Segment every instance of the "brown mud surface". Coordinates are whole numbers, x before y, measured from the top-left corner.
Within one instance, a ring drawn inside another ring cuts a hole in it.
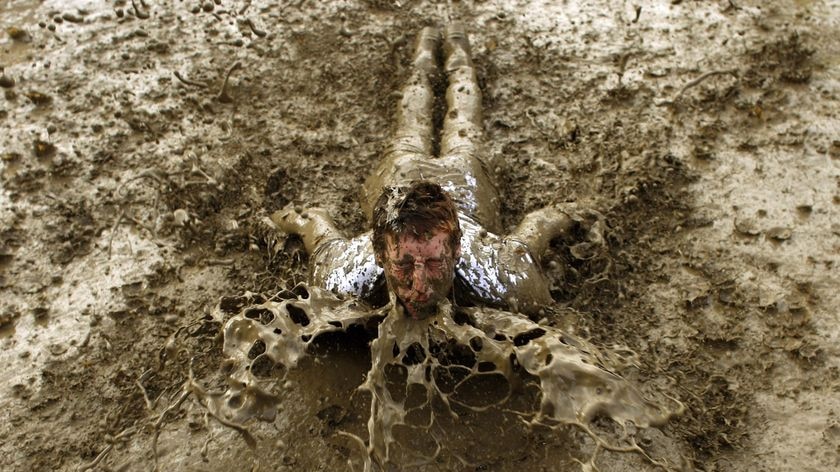
[[[191,378],[209,391],[224,390],[221,325],[210,315],[221,298],[249,292],[275,294],[303,280],[307,261],[299,239],[274,234],[263,217],[289,203],[325,207],[348,235],[365,230],[358,198],[359,186],[382,152],[415,34],[423,26],[457,18],[467,25],[484,98],[485,131],[502,191],[504,225],[512,228],[526,212],[554,202],[577,202],[606,215],[609,254],[582,261],[559,239],[545,262],[556,302],[543,322],[569,327],[598,345],[630,347],[640,359],[631,379],[645,390],[665,391],[685,403],[687,412],[664,427],[639,433],[639,444],[685,469],[725,471],[840,469],[840,210],[840,124],[838,120],[840,7],[833,1],[536,2],[495,0],[452,2],[336,1],[1,0],[0,5],[0,159],[0,425],[0,470],[359,470],[359,450],[339,431],[365,435],[365,396],[354,394],[370,366],[369,333],[353,332],[326,340],[282,381],[282,400],[273,421],[250,421],[247,434],[223,425],[183,385]],[[446,470],[560,470],[580,468],[593,447],[580,432],[528,429],[478,415],[452,449],[493,451],[469,464],[438,466]],[[602,453],[600,470],[655,470],[634,454]]]

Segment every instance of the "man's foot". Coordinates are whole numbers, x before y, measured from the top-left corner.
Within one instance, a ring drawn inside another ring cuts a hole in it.
[[[463,24],[459,22],[455,22],[446,26],[444,37],[444,51],[446,70],[451,71],[464,66],[472,67],[471,50],[467,33]]]
[[[416,47],[412,62],[415,68],[422,71],[431,77],[438,72],[438,66],[436,58],[441,39],[439,29],[435,27],[424,27],[418,35],[416,41]]]

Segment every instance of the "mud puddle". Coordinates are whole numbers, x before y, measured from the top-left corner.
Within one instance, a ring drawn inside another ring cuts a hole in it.
[[[252,440],[207,412],[212,404],[224,422],[232,392],[222,350],[224,323],[210,316],[219,299],[248,291],[274,295],[305,279],[306,258],[297,243],[262,227],[261,217],[289,203],[324,207],[348,235],[363,232],[365,218],[358,205],[359,183],[380,158],[399,87],[403,82],[413,32],[453,17],[467,24],[486,108],[483,124],[503,195],[502,227],[514,227],[526,212],[552,203],[583,202],[605,214],[610,257],[590,262],[576,260],[565,241],[554,241],[545,266],[555,303],[543,323],[610,351],[615,343],[636,351],[639,368],[618,372],[645,397],[670,406],[657,392],[673,394],[687,409],[663,427],[635,430],[638,445],[652,457],[705,470],[836,470],[839,365],[837,320],[838,156],[836,125],[840,18],[833,2],[659,2],[639,5],[605,2],[272,2],[262,1],[180,2],[81,2],[1,2],[0,65],[14,84],[0,96],[0,288],[0,356],[5,366],[0,384],[0,468],[7,470],[181,470],[343,470],[364,468],[373,415],[376,450],[401,463],[439,458],[428,470],[581,469],[595,453],[600,470],[656,470],[641,454],[597,450],[597,441],[578,426],[529,424],[552,416],[540,403],[541,377],[520,371],[508,378],[497,369],[473,375],[489,345],[526,358],[540,337],[522,345],[481,336],[482,350],[459,340],[460,366],[430,353],[438,340],[432,327],[414,335],[426,358],[409,366],[402,363],[409,346],[371,351],[385,322],[320,337],[294,369],[274,367],[254,381],[265,394],[253,405],[275,405],[274,419],[244,421]],[[377,358],[393,378],[385,401],[362,389]],[[262,375],[269,356],[243,341],[239,361]],[[432,393],[451,402],[429,401],[423,365],[451,372]],[[603,417],[591,429],[618,441],[624,430]],[[32,41],[15,42],[5,29],[24,28]],[[454,336],[478,327],[456,323],[444,332]],[[385,421],[392,405],[412,414]],[[205,394],[182,396],[191,379]],[[421,381],[404,392],[409,372]],[[227,86],[228,102],[217,99],[230,71]]]
[[[578,426],[597,446],[591,458],[576,458],[567,450],[567,461],[596,465],[598,449],[637,453],[659,464],[636,444],[635,429],[662,425],[685,408],[677,401],[661,395],[662,405],[651,402],[613,370],[634,366],[632,353],[600,349],[561,330],[537,324],[520,315],[486,309],[453,309],[447,305],[438,316],[418,322],[387,306],[376,311],[357,301],[342,301],[321,290],[298,285],[299,297],[261,302],[252,298],[224,299],[214,317],[224,324],[223,352],[230,370],[228,391],[212,395],[201,393],[209,411],[244,429],[243,423],[252,418],[274,421],[287,380],[278,374],[297,367],[311,343],[325,342],[324,335],[332,335],[331,343],[342,342],[336,335],[351,329],[377,335],[370,342],[370,364],[363,381],[352,393],[369,396],[369,415],[357,411],[352,414],[367,420],[368,430],[364,438],[346,431],[336,431],[356,443],[365,470],[469,466],[493,463],[501,445],[504,453],[534,454],[523,450],[532,429],[561,429],[560,435],[569,433],[561,427]],[[611,420],[621,432],[615,438],[605,439],[593,430],[593,422],[603,417]],[[342,416],[327,420],[336,426],[349,414],[342,406],[334,405],[318,414]],[[317,355],[318,363],[332,363],[328,354]],[[494,431],[491,442],[480,438],[489,429]],[[298,376],[320,375],[310,367]]]

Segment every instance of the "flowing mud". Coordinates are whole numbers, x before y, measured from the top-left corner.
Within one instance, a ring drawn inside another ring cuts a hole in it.
[[[270,390],[284,385],[285,375],[275,376],[297,366],[311,344],[318,344],[320,336],[353,328],[370,329],[371,324],[379,323],[376,338],[370,343],[372,363],[360,390],[371,394],[367,439],[349,434],[361,446],[365,471],[426,465],[432,470],[480,465],[491,453],[473,450],[458,453],[461,440],[476,433],[458,420],[490,412],[501,418],[511,415],[532,426],[574,425],[591,434],[599,449],[638,453],[666,468],[673,467],[666,461],[655,461],[639,446],[626,428],[661,426],[684,409],[675,399],[666,406],[646,401],[635,388],[610,369],[629,366],[632,355],[599,349],[557,328],[538,325],[522,315],[488,309],[443,307],[436,316],[416,321],[398,310],[393,299],[388,307],[376,310],[356,301],[342,301],[327,291],[297,286],[302,295],[276,302],[270,300],[240,308],[243,303],[259,301],[249,297],[224,300],[213,317],[219,321],[230,318],[224,325],[223,352],[227,359],[229,389],[219,395],[198,394],[213,415],[237,424],[236,429],[243,430],[242,423],[252,418],[273,421],[282,396]],[[630,444],[614,445],[591,430],[591,423],[598,417],[610,418],[622,431],[620,439]],[[539,406],[529,405],[527,399],[538,400]],[[594,468],[596,453],[587,462]]]
[[[424,470],[836,470],[840,445],[840,309],[838,263],[840,186],[838,114],[840,9],[833,1],[711,2],[338,1],[4,0],[0,2],[0,350],[0,470],[363,470],[365,465]],[[302,288],[308,260],[299,239],[281,235],[264,223],[266,216],[288,205],[323,207],[347,236],[367,231],[358,191],[383,155],[417,31],[451,19],[466,23],[483,100],[483,131],[501,198],[501,227],[507,234],[527,212],[553,204],[576,204],[603,214],[605,251],[593,258],[578,233],[552,241],[543,265],[553,299],[534,322],[490,309],[453,307],[453,316],[413,323],[388,314],[387,300],[372,308]]]

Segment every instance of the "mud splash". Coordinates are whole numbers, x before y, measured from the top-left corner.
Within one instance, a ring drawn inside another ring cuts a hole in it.
[[[452,439],[460,417],[489,412],[512,416],[529,426],[559,429],[567,424],[581,428],[597,445],[584,470],[594,467],[600,450],[638,453],[651,462],[669,470],[673,465],[653,458],[633,440],[634,429],[661,426],[683,411],[683,404],[674,399],[661,402],[651,402],[617,372],[635,363],[633,352],[599,348],[560,329],[535,323],[522,315],[486,308],[465,308],[442,305],[437,315],[423,320],[408,318],[394,302],[375,310],[360,301],[341,299],[319,288],[300,286],[269,299],[253,294],[223,299],[212,314],[216,321],[223,323],[225,366],[229,373],[227,390],[220,393],[194,392],[213,415],[243,434],[247,442],[252,443],[244,425],[249,419],[273,420],[280,402],[280,389],[288,387],[286,374],[308,355],[308,349],[321,335],[361,327],[379,334],[370,344],[371,366],[359,391],[370,393],[370,415],[367,422],[368,438],[345,432],[338,433],[354,440],[363,451],[364,471],[402,469],[450,461],[470,464],[467,452],[455,450],[464,438]],[[617,440],[609,440],[592,426],[599,419],[610,419],[618,428]]]

